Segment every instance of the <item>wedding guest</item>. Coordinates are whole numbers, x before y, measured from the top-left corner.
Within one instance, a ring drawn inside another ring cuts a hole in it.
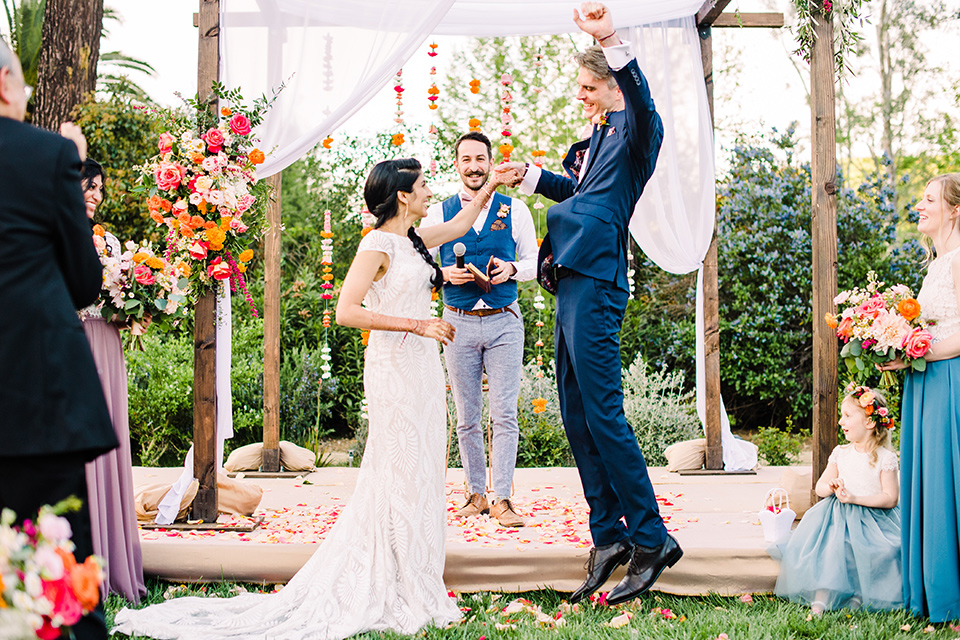
[[[117,446],[96,368],[76,310],[96,301],[102,282],[102,269],[91,239],[80,181],[81,159],[86,154],[86,142],[78,127],[69,123],[62,126],[60,136],[23,123],[26,104],[25,85],[19,61],[0,38],[0,265],[0,493],[0,507],[14,510],[20,519],[35,517],[42,504],[54,504],[71,495],[83,499],[87,494],[84,463]],[[80,561],[93,553],[89,512],[85,502],[80,511],[66,515],[72,526],[75,555]],[[102,605],[72,627],[72,636],[80,640],[107,638]]]
[[[131,453],[128,420],[127,376],[120,333],[116,324],[102,319],[98,303],[94,303],[79,312],[90,345],[119,445],[86,465],[87,494],[92,526],[93,547],[96,554],[107,561],[102,593],[117,593],[135,605],[146,592],[142,568],[142,558],[134,499]],[[92,220],[103,199],[104,175],[101,165],[89,157],[84,163],[81,176],[87,217]],[[107,253],[119,256],[123,250],[116,237],[107,232],[104,236]]]
[[[517,282],[535,278],[538,247],[533,219],[528,208],[521,200],[494,193],[470,229],[462,236],[441,245],[438,252],[444,278],[443,295],[444,307],[443,318],[457,330],[458,339],[443,348],[457,414],[457,432],[460,454],[466,480],[466,502],[456,515],[462,517],[488,513],[504,527],[520,527],[525,524],[511,500],[519,436],[517,412],[523,361],[524,329],[519,306]],[[443,202],[432,205],[420,226],[421,230],[453,218],[488,182],[492,167],[492,149],[489,139],[483,133],[472,131],[461,135],[455,144],[455,167],[462,183],[460,191]],[[486,491],[484,436],[481,420],[483,405],[482,382],[486,370],[492,432],[490,452],[493,501],[488,503]],[[458,267],[454,247],[459,243],[464,246],[463,261],[485,272],[489,259],[494,260],[489,291],[481,290],[468,269]]]
[[[830,455],[827,466],[816,485],[816,494],[824,499],[807,511],[782,551],[781,567],[775,590],[776,595],[809,605],[815,617],[826,611],[842,608],[877,610],[890,610],[902,607],[902,584],[900,552],[901,513],[898,506],[899,492],[897,455],[889,449],[889,434],[894,424],[885,400],[879,392],[863,386],[850,388],[841,404],[840,426],[849,444],[837,446]]]
[[[627,276],[628,224],[638,200],[655,167],[664,132],[646,80],[627,43],[621,43],[608,8],[599,3],[585,3],[573,14],[576,25],[599,44],[579,54],[578,93],[586,118],[594,123],[589,142],[577,142],[564,160],[569,177],[519,163],[501,163],[496,171],[525,171],[520,191],[540,193],[557,202],[547,212],[548,233],[540,248],[541,282],[556,295],[555,344],[557,380],[562,417],[590,510],[590,528],[593,539],[585,582],[571,595],[571,602],[582,600],[601,587],[619,565],[629,562],[626,576],[610,591],[606,602],[619,605],[650,589],[663,570],[679,561],[683,553],[676,539],[666,532],[637,439],[624,414],[619,336],[629,293]]]
[[[921,306],[921,317],[931,323],[928,330],[934,337],[926,358],[925,371],[907,371],[902,396],[901,474],[902,492],[901,504],[903,523],[902,544],[904,605],[916,614],[937,622],[960,619],[960,431],[960,308],[960,172],[937,176],[928,183],[916,209],[919,215],[917,228],[927,241],[930,261],[917,299]],[[905,368],[904,362],[897,360],[883,368],[889,369]]]

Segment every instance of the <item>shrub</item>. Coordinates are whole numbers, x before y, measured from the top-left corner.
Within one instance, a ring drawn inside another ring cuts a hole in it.
[[[810,430],[802,429],[792,434],[790,429],[783,430],[775,427],[760,427],[757,434],[751,441],[757,446],[760,457],[764,459],[769,466],[785,466],[799,461],[799,457],[805,440],[810,437]],[[792,427],[792,421],[788,419],[788,425]]]

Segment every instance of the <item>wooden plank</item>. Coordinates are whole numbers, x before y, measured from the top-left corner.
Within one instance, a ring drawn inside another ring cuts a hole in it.
[[[716,232],[715,231],[703,265],[705,341],[705,434],[706,438],[705,465],[707,470],[717,471],[723,469],[719,351],[718,261]],[[709,27],[700,29],[701,54],[708,105],[712,125],[714,113],[714,92],[712,38]]]
[[[300,471],[296,472],[292,471],[263,472],[259,471],[243,471],[241,472],[231,472],[227,473],[228,477],[234,478],[239,477],[250,479],[261,479],[265,478],[284,479],[292,479],[303,478],[314,471]]]
[[[837,292],[837,247],[836,146],[834,31],[832,16],[820,14],[816,20],[814,46],[811,56],[812,183],[813,369],[813,468],[811,493],[815,502],[817,498],[814,490],[817,480],[827,466],[828,457],[837,443],[838,353],[836,335],[823,321],[824,313],[836,311],[833,300]]]
[[[723,13],[718,16],[711,26],[716,27],[769,28],[783,28],[785,24],[783,13],[742,13],[738,16],[733,13]]]
[[[729,4],[731,0],[706,0],[696,14],[696,23],[698,27],[707,27],[711,26]]]
[[[194,443],[194,476],[199,482],[199,488],[192,509],[192,520],[215,521],[217,516],[216,443],[216,292],[209,291],[202,295],[195,306],[194,367]]]
[[[726,471],[722,469],[715,469],[703,468],[701,469],[678,470],[677,473],[681,476],[702,476],[753,475],[757,475],[757,470],[744,470]]]
[[[143,523],[138,526],[145,530],[193,530],[216,531],[243,532],[252,532],[262,524],[264,517],[259,516],[249,524],[220,524],[216,522],[198,522],[174,523],[167,525],[161,525],[154,523]]]
[[[194,398],[194,474],[200,485],[192,508],[192,519],[213,522],[217,517],[216,442],[216,293],[211,291],[202,296],[195,307]],[[198,95],[210,102],[212,109],[217,110],[217,101],[211,90],[214,82],[219,79],[219,0],[199,0],[198,77]]]
[[[280,325],[281,305],[280,298],[281,276],[281,174],[277,173],[266,179],[273,189],[273,194],[267,212],[268,230],[265,237],[265,261],[264,265],[265,289],[264,314],[264,407],[262,472],[280,472],[279,446],[280,370]]]

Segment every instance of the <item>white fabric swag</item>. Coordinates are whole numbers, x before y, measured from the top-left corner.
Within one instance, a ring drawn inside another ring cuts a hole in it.
[[[259,174],[264,177],[277,173],[306,154],[380,92],[414,54],[422,49],[431,35],[496,36],[576,33],[572,15],[580,3],[549,0],[298,0],[221,0],[220,79],[227,87],[240,87],[247,98],[270,93],[282,84],[286,86],[257,132],[270,154]],[[638,205],[629,228],[643,251],[660,267],[674,274],[700,270],[697,291],[697,402],[700,419],[704,418],[704,382],[702,264],[712,236],[715,219],[715,182],[712,131],[704,87],[699,42],[693,19],[703,0],[606,0],[620,34],[633,43],[640,67],[649,78],[658,110],[665,124],[665,137],[655,173]],[[756,454],[733,438],[725,411],[722,419],[725,469],[748,469],[756,466]],[[218,381],[229,374],[229,362],[217,371]],[[516,123],[516,132],[522,136],[523,123]],[[227,426],[218,419],[218,430]]]

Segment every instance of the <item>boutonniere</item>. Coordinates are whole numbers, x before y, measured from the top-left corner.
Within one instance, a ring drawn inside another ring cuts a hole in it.
[[[509,215],[510,211],[510,204],[502,203],[499,208],[496,214],[498,218],[505,218]]]
[[[593,116],[593,123],[599,128],[597,129],[607,126],[608,122],[608,116],[606,112]]]

